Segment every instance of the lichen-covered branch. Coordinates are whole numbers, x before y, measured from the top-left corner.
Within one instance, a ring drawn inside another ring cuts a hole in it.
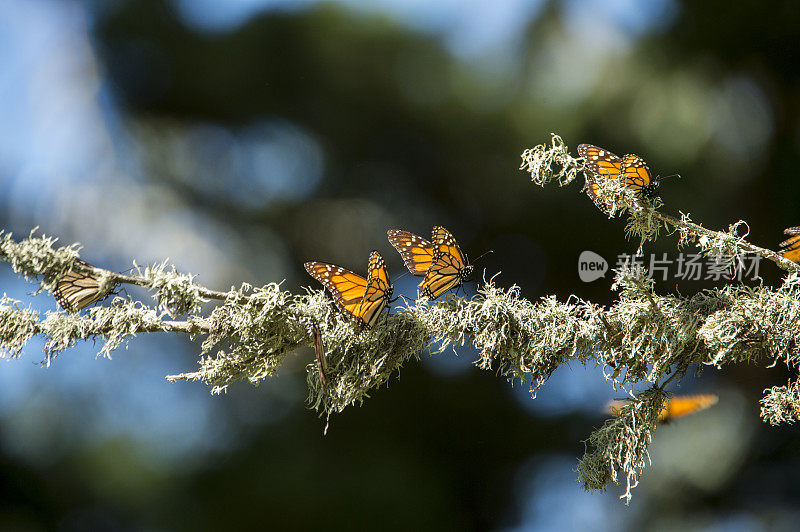
[[[38,312],[23,307],[22,303],[5,296],[0,299],[0,357],[18,358],[28,340],[37,335],[45,337],[44,362],[47,366],[61,352],[74,346],[77,340],[100,339],[102,344],[99,354],[109,357],[111,351],[117,349],[138,333],[159,332],[179,332],[194,335],[208,331],[208,324],[198,317],[183,322],[162,320],[162,314],[137,302],[116,298],[108,305],[93,308],[83,315],[70,314],[59,312],[48,312],[43,319]]]
[[[600,188],[596,191],[609,215],[629,213],[626,235],[640,238],[640,246],[656,238],[661,227],[670,228],[679,235],[678,247],[694,243],[703,255],[725,259],[731,267],[744,254],[754,254],[769,260],[790,273],[777,291],[764,287],[729,286],[721,290],[703,291],[689,298],[655,296],[642,275],[618,275],[616,285],[622,288],[619,302],[607,312],[597,315],[604,326],[606,345],[601,356],[612,371],[612,382],[646,379],[654,383],[669,370],[675,372],[649,395],[635,399],[625,412],[594,433],[589,440],[596,450],[582,459],[579,469],[581,482],[588,489],[603,489],[610,480],[616,482],[616,472],[621,469],[627,474],[626,500],[645,465],[646,449],[663,397],[654,399],[669,381],[683,374],[693,365],[719,365],[746,361],[769,366],[781,361],[794,370],[800,361],[798,346],[798,277],[800,266],[775,252],[746,242],[747,224],[740,220],[724,231],[713,231],[693,222],[686,213],[677,218],[660,212],[661,199],[638,198],[620,179],[593,179]],[[530,173],[532,182],[542,186],[553,180],[561,187],[574,180],[580,170],[586,171],[582,158],[573,158],[562,139],[553,133],[550,144],[542,144],[523,152],[521,168]],[[771,423],[793,422],[800,418],[800,381],[796,380],[785,386],[771,388],[762,400],[762,418]],[[640,308],[646,305],[641,295],[645,295],[652,313],[644,318]],[[648,416],[642,417],[637,414],[642,409]]]
[[[657,237],[659,226],[672,227],[680,236],[679,245],[694,243],[699,247],[701,252],[710,256],[734,256],[747,253],[755,254],[771,261],[784,270],[800,273],[800,265],[784,258],[774,251],[754,245],[738,234],[739,227],[747,223],[739,221],[729,227],[727,232],[711,230],[692,222],[688,214],[682,214],[680,219],[656,210],[662,205],[659,199],[638,198],[617,180],[607,179],[599,183],[601,196],[609,201],[608,207],[611,216],[628,212],[630,216],[626,229],[627,235],[640,237],[643,243]],[[551,134],[551,144],[541,144],[524,151],[520,168],[529,173],[533,182],[542,186],[554,180],[561,187],[576,179],[578,173],[585,170],[583,159],[570,155],[568,147],[558,135]]]
[[[229,293],[209,289],[194,282],[194,276],[177,272],[173,265],[167,269],[167,262],[148,266],[143,269],[134,263],[139,275],[128,275],[108,270],[77,261],[79,245],[75,244],[54,248],[57,239],[45,236],[35,237],[35,228],[28,237],[18,242],[14,240],[11,234],[0,230],[0,259],[9,262],[15,272],[21,275],[27,280],[42,278],[39,291],[52,289],[56,280],[69,270],[85,271],[96,274],[112,287],[120,282],[155,289],[154,297],[158,302],[160,307],[172,315],[185,315],[191,312],[199,311],[201,303],[209,299],[225,301]]]
[[[109,283],[127,282],[152,289],[156,304],[152,307],[119,295],[109,303],[86,310],[82,315],[50,312],[44,316],[5,296],[0,302],[0,353],[17,358],[28,340],[37,335],[45,337],[45,364],[79,340],[92,339],[101,341],[100,354],[107,355],[141,332],[174,332],[202,338],[197,369],[169,376],[169,380],[203,381],[217,394],[236,381],[246,380],[254,384],[277,374],[288,356],[301,347],[314,345],[310,328],[320,331],[321,358],[327,366],[323,382],[314,363],[307,365],[308,404],[327,416],[366,399],[372,390],[388,382],[408,360],[426,351],[437,352],[471,343],[477,350],[476,366],[528,384],[533,398],[557,368],[574,362],[601,366],[610,386],[633,397],[620,413],[591,434],[587,442],[590,449],[578,465],[579,479],[588,490],[602,490],[625,479],[627,501],[648,462],[647,450],[666,394],[665,386],[695,368],[745,362],[765,366],[781,363],[794,370],[800,362],[797,327],[800,316],[800,267],[777,254],[746,242],[745,222],[736,222],[725,232],[712,231],[692,222],[687,215],[676,218],[659,212],[660,200],[642,200],[614,179],[598,183],[610,214],[628,213],[627,235],[639,237],[641,244],[655,238],[662,227],[679,232],[678,246],[693,243],[706,255],[756,253],[790,272],[780,287],[731,285],[686,296],[656,294],[653,281],[640,266],[619,269],[612,288],[619,294],[614,304],[606,308],[571,296],[564,302],[551,295],[532,302],[523,298],[517,286],[504,288],[486,281],[470,299],[452,294],[433,302],[422,299],[399,308],[370,328],[359,327],[342,315],[321,289],[293,295],[274,282],[258,288],[246,284],[223,293],[198,285],[193,278],[164,263],[137,269],[137,275],[125,275],[76,262],[78,245],[56,248],[54,238],[30,236],[18,242],[0,232],[0,257],[27,279],[40,279],[40,290],[52,290],[60,276],[72,269],[89,269]],[[583,169],[583,161],[572,157],[562,140],[554,135],[549,145],[540,145],[523,153],[523,167],[537,184],[569,184]],[[762,402],[762,417],[773,425],[800,419],[800,386],[797,381],[768,390]],[[631,384],[648,383],[648,390],[638,395],[630,394]],[[219,302],[210,312],[202,304],[211,300]]]
[[[589,491],[604,491],[610,482],[618,483],[620,474],[625,476],[626,491],[622,496],[628,503],[631,498],[631,490],[637,485],[642,472],[650,461],[648,447],[652,439],[652,434],[658,424],[659,414],[663,406],[666,395],[661,388],[652,388],[634,398],[620,410],[618,415],[606,421],[602,427],[592,432],[586,443],[590,449],[579,462],[577,469],[580,483]]]

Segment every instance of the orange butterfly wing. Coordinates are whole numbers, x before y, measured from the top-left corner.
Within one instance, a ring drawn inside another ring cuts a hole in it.
[[[363,325],[370,326],[374,324],[381,311],[391,296],[392,289],[383,260],[376,250],[370,254],[370,263],[368,280],[342,267],[322,262],[308,262],[303,265],[310,275],[322,283],[332,295],[337,306],[344,312]]]
[[[373,250],[370,254],[370,259],[368,273],[368,283],[360,305],[355,316],[368,326],[372,326],[377,320],[384,308],[388,303],[393,291],[383,259],[379,253]]]
[[[586,187],[585,192],[594,203],[601,211],[607,215],[609,215],[609,209],[607,205],[603,202],[601,197],[599,193],[600,188],[596,181],[595,177],[588,177],[586,181]]]
[[[659,421],[664,421],[681,417],[692,414],[710,407],[718,402],[718,396],[715,394],[700,394],[689,396],[676,396],[671,398],[667,401],[659,415]]]
[[[780,243],[780,248],[779,253],[786,259],[796,262],[800,262],[800,226],[796,226],[785,229],[784,233],[788,235],[796,235]]]
[[[635,192],[638,197],[646,196],[650,197],[654,196],[658,188],[659,182],[653,179],[650,169],[644,160],[640,157],[633,154],[628,154],[623,157],[619,177],[627,187],[631,188]]]
[[[429,269],[433,261],[434,247],[432,243],[421,237],[407,231],[399,230],[389,230],[387,233],[389,241],[401,255],[407,268],[413,275],[420,276],[424,276]]]
[[[691,414],[706,409],[718,402],[718,396],[715,394],[700,394],[688,396],[675,396],[666,401],[661,410],[658,417],[658,422],[664,422]],[[627,401],[614,400],[610,402],[607,409],[610,414],[614,415],[618,415],[620,411]]]
[[[578,146],[578,154],[584,159],[586,167],[593,173],[606,178],[617,178],[620,172],[622,165],[622,160],[617,156],[611,152],[590,144],[582,144]]]
[[[366,291],[367,280],[347,269],[327,263],[317,262],[308,262],[303,265],[310,275],[322,283],[332,295],[337,306],[346,313],[354,317]]]
[[[431,265],[419,287],[421,294],[430,299],[435,299],[447,291],[461,284],[472,273],[472,266],[467,264],[466,258],[451,233],[441,226],[433,227],[432,239],[434,244],[434,252]]]
[[[622,166],[622,160],[614,154],[608,151],[593,145],[587,144],[582,144],[578,146],[578,154],[584,158],[586,168],[590,171],[588,176],[586,176],[586,186],[585,193],[604,214],[609,214],[608,207],[599,195],[599,186],[597,183],[597,178],[610,178],[614,179],[619,176]]]

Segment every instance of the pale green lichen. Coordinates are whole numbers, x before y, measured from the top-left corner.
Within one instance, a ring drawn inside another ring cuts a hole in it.
[[[605,344],[602,357],[605,364],[614,368],[611,377],[625,383],[645,380],[654,383],[673,371],[685,372],[689,366],[705,360],[708,352],[707,347],[700,342],[697,334],[706,317],[720,305],[707,293],[700,293],[690,298],[657,295],[653,290],[653,280],[647,278],[642,268],[622,269],[616,277],[614,288],[620,291],[620,301],[606,312],[605,318],[615,333]]]
[[[0,300],[0,358],[17,358],[28,340],[40,332],[39,319],[39,314],[29,308],[24,308],[21,302],[4,296]]]
[[[725,305],[707,318],[698,332],[698,337],[709,350],[710,355],[703,363],[719,367],[723,364],[743,362],[773,364],[782,361],[790,367],[796,366],[800,360],[800,346],[798,339],[797,323],[800,318],[800,288],[798,283],[800,277],[792,273],[778,290],[763,287],[729,286],[717,292],[717,296]]]
[[[542,186],[555,179],[559,186],[564,186],[575,179],[584,166],[582,160],[574,158],[569,154],[568,148],[564,143],[561,137],[552,133],[550,146],[543,144],[525,150],[522,155],[522,162],[520,168],[530,173],[532,182]]]
[[[76,340],[103,339],[103,344],[98,354],[104,356],[110,357],[110,352],[117,349],[138,333],[160,330],[162,314],[140,303],[117,297],[108,306],[91,307],[86,314],[68,314],[60,312],[49,312],[41,325],[41,332],[47,339],[44,347],[45,357],[45,364],[49,365],[59,353],[74,346]]]
[[[679,210],[680,218],[680,224],[675,227],[675,230],[678,234],[679,238],[677,246],[680,249],[687,245],[694,243],[696,239],[701,235],[691,229],[691,225],[695,224],[691,218],[690,213],[685,213]]]
[[[745,221],[740,220],[729,226],[727,232],[718,232],[705,229],[701,225],[692,221],[689,214],[681,212],[680,224],[675,227],[679,237],[678,248],[694,243],[699,249],[701,255],[715,258],[723,266],[731,270],[737,266],[740,257],[747,253],[752,251],[753,247],[745,240],[749,233],[749,228]]]
[[[734,257],[743,253],[743,247],[746,243],[745,239],[749,233],[749,228],[744,221],[740,220],[735,223],[730,225],[727,232],[721,232],[713,234],[712,236],[704,235],[698,238],[696,242],[702,254],[714,257]],[[744,234],[739,233],[744,226]]]
[[[26,280],[37,279],[43,276],[43,283],[39,290],[51,287],[55,280],[66,272],[70,270],[80,248],[78,244],[54,248],[57,239],[45,236],[37,237],[33,236],[38,228],[33,228],[28,237],[18,242],[14,240],[11,233],[0,232],[0,259],[9,263],[14,271],[23,276]]]
[[[765,390],[766,394],[760,401],[761,405],[761,416],[764,421],[769,423],[774,426],[784,423],[792,424],[800,419],[800,381],[797,380],[793,381],[789,381],[786,386],[776,386]]]
[[[273,283],[256,289],[245,284],[239,291],[231,291],[227,300],[213,310],[208,320],[211,325],[210,333],[202,345],[202,356],[198,377],[214,388],[215,392],[222,391],[229,384],[240,379],[247,379],[254,383],[276,374],[285,357],[291,350],[306,344],[307,334],[303,328],[299,314],[290,306],[294,296],[288,292],[281,291],[278,284]],[[223,346],[222,350],[211,356],[207,355],[218,346]]]
[[[587,311],[580,301],[573,304],[559,302],[553,297],[542,298],[539,302],[533,303],[521,297],[519,286],[502,289],[489,282],[478,290],[478,295],[470,300],[452,298],[432,308],[420,307],[415,309],[419,319],[432,334],[434,344],[441,344],[442,348],[450,344],[461,345],[469,341],[479,350],[479,356],[475,363],[482,369],[494,369],[510,379],[531,380],[531,391],[534,396],[536,391],[562,363],[577,359],[585,362],[591,351],[593,328],[581,320]]]
[[[606,421],[602,427],[593,431],[585,444],[592,450],[586,452],[578,464],[577,471],[580,484],[590,492],[597,490],[603,492],[611,482],[619,485],[621,476],[625,478],[626,492],[620,497],[629,502],[632,496],[630,491],[637,485],[643,470],[650,462],[648,447],[652,439],[652,434],[658,423],[658,417],[667,394],[659,388],[652,388],[632,398],[629,403],[622,407],[618,415]]]
[[[639,237],[639,250],[647,241],[655,241],[664,222],[655,215],[655,210],[662,204],[660,198],[654,198],[649,205],[638,204],[629,209],[630,216],[627,222],[625,230],[626,238]]]
[[[450,296],[434,306],[423,300],[407,306],[369,329],[355,325],[336,310],[321,290],[297,297],[272,285],[254,290],[247,302],[231,302],[217,308],[211,315],[212,332],[202,346],[206,355],[223,342],[226,348],[203,358],[199,370],[190,377],[201,380],[220,391],[235,380],[246,379],[254,383],[275,374],[287,354],[298,347],[312,345],[308,327],[312,319],[319,324],[328,367],[326,388],[312,385],[309,403],[329,413],[361,400],[373,388],[382,384],[409,358],[426,349],[442,350],[451,345],[462,345],[469,342],[478,347],[479,355],[476,364],[483,369],[494,369],[513,379],[532,379],[534,391],[563,363],[576,359],[585,362],[590,357],[595,327],[580,319],[589,313],[585,303],[561,304],[551,297],[532,303],[520,297],[518,287],[503,290],[488,282],[472,300]],[[316,368],[309,365],[309,383],[315,382]]]
[[[201,312],[203,303],[208,301],[200,296],[198,285],[193,282],[194,276],[190,274],[182,274],[177,271],[174,265],[170,265],[170,269],[167,269],[167,260],[159,264],[150,265],[142,269],[134,263],[138,275],[149,281],[151,287],[157,291],[152,297],[158,302],[158,306],[171,316],[184,316],[188,314]]]

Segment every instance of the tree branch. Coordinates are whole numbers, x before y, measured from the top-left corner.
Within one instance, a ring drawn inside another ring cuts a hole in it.
[[[9,297],[0,299],[0,352],[16,358],[33,335],[45,336],[45,364],[80,339],[102,339],[101,354],[106,355],[142,332],[178,332],[194,338],[203,334],[197,370],[168,376],[169,381],[186,380],[205,382],[216,394],[240,379],[256,383],[277,373],[288,354],[314,342],[308,327],[317,324],[319,357],[328,363],[323,387],[316,361],[307,364],[308,405],[328,416],[368,397],[371,390],[386,383],[407,360],[426,350],[473,344],[479,353],[474,365],[529,384],[532,397],[558,367],[573,362],[603,366],[606,379],[615,390],[643,381],[652,385],[588,438],[591,449],[579,463],[579,480],[589,490],[601,489],[625,476],[627,501],[648,460],[647,450],[669,382],[683,377],[689,368],[745,362],[767,365],[783,362],[795,369],[800,362],[800,340],[796,325],[800,319],[800,267],[772,251],[751,244],[738,234],[743,222],[732,225],[727,232],[712,231],[690,221],[685,214],[680,219],[658,212],[659,200],[645,205],[616,180],[606,180],[600,192],[608,194],[609,212],[629,212],[628,233],[646,241],[656,238],[660,227],[672,226],[680,235],[679,246],[694,241],[706,255],[754,253],[791,272],[779,288],[730,285],[689,296],[655,294],[653,281],[640,266],[618,270],[613,286],[620,296],[608,309],[573,297],[562,303],[551,295],[532,302],[521,297],[519,287],[501,288],[487,281],[472,299],[451,294],[433,304],[423,299],[407,305],[370,328],[358,327],[340,313],[321,289],[293,295],[274,282],[259,288],[245,284],[226,293],[208,289],[164,263],[137,269],[138,275],[121,274],[75,262],[78,245],[54,248],[54,238],[29,236],[18,243],[0,231],[0,257],[27,279],[42,277],[40,290],[51,289],[69,269],[89,269],[112,285],[121,282],[151,288],[158,305],[153,307],[119,296],[80,315],[48,312],[45,317]],[[540,186],[552,181],[565,186],[583,170],[583,161],[570,156],[562,140],[554,135],[551,142],[525,151],[522,165]],[[762,417],[772,423],[791,422],[800,417],[800,395],[796,381],[785,387],[771,389],[763,401]],[[210,299],[220,302],[207,316],[200,305]],[[184,314],[185,321],[169,319]]]

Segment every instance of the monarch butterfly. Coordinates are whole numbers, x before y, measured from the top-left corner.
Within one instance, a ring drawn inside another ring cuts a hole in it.
[[[436,299],[450,289],[460,285],[471,275],[473,268],[468,262],[452,234],[446,229],[440,226],[435,226],[432,231],[432,243],[423,238],[406,231],[392,230],[388,232],[390,242],[400,253],[407,267],[412,274],[419,276],[424,275],[424,280],[418,285],[422,295],[430,299]]]
[[[608,213],[607,207],[598,194],[599,186],[596,178],[614,178],[619,179],[639,197],[653,197],[656,193],[659,186],[659,180],[653,177],[651,172],[645,161],[639,156],[632,154],[627,154],[621,159],[611,152],[590,144],[582,144],[578,146],[578,154],[584,158],[586,167],[590,170],[590,174],[587,178],[587,184],[586,193],[603,212]]]
[[[800,226],[794,226],[796,227],[791,227],[784,230],[784,234],[794,235],[780,243],[780,254],[787,259],[796,262],[800,262]]]
[[[718,396],[715,394],[700,394],[696,395],[675,396],[667,400],[659,413],[658,418],[658,422],[664,422],[698,412],[710,407],[718,402]],[[624,405],[626,401],[613,401],[609,403],[608,412],[617,416]]]
[[[377,320],[384,308],[390,300],[393,290],[383,258],[374,250],[370,253],[368,271],[366,279],[344,268],[327,263],[317,262],[307,262],[303,265],[310,275],[322,283],[333,295],[336,305],[345,313],[364,326],[371,327]]]
[[[103,298],[113,289],[113,284],[103,291],[99,281],[99,273],[70,270],[59,278],[53,293],[58,304],[65,310],[72,313],[77,312]],[[90,268],[94,267],[91,264],[76,258],[75,263]]]

